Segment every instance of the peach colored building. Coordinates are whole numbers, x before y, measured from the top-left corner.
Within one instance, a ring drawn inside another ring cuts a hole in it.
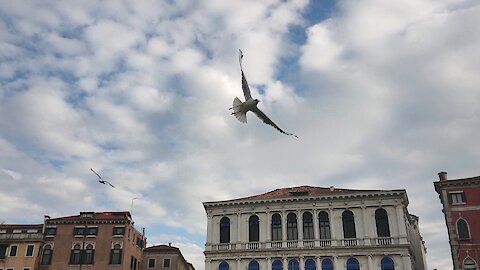
[[[46,216],[44,224],[44,233],[45,241],[40,260],[39,270],[106,270],[110,269],[121,270],[135,270],[140,269],[142,254],[146,241],[144,234],[134,228],[134,223],[129,212],[81,212],[80,215],[55,218],[51,218]]]
[[[43,241],[42,232],[43,224],[29,224],[25,225],[15,224],[2,224],[0,227],[0,270],[36,270],[38,263],[38,254]]]
[[[192,264],[188,263],[183,256],[179,248],[171,246],[171,244],[167,245],[158,245],[149,247],[144,250],[143,255],[143,259],[142,270],[195,270]]]

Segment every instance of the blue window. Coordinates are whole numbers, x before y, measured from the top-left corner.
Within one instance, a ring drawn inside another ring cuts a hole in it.
[[[333,263],[331,259],[330,259],[327,258],[322,260],[322,270],[333,270]]]
[[[347,261],[347,270],[360,270],[360,268],[358,260],[355,258],[349,258]]]
[[[220,243],[230,243],[230,221],[228,217],[223,217],[220,221]]]
[[[219,270],[229,270],[229,265],[226,261],[222,261],[219,266]]]
[[[394,263],[394,261],[389,257],[383,257],[381,261],[381,269],[384,270],[395,270]]]
[[[288,270],[299,270],[299,264],[298,260],[294,259],[290,259],[292,260],[289,260],[288,265]]]
[[[257,261],[253,260],[251,261],[250,262],[248,266],[248,270],[259,270],[259,263]]]
[[[274,260],[272,263],[272,270],[281,270],[283,269],[283,265],[281,260]]]
[[[316,264],[314,260],[312,259],[307,259],[305,262],[305,270],[316,270]]]

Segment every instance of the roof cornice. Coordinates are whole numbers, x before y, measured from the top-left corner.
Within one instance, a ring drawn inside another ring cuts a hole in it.
[[[360,199],[373,198],[389,196],[397,196],[401,197],[405,204],[408,205],[408,198],[406,194],[406,190],[401,189],[399,190],[393,190],[371,191],[353,191],[352,193],[348,193],[328,194],[316,196],[290,197],[281,198],[263,199],[259,199],[247,200],[243,199],[222,201],[206,202],[203,203],[205,209],[208,207],[214,207],[248,205],[271,203],[286,202],[305,202],[312,201],[335,200],[340,200],[351,199],[355,198]]]

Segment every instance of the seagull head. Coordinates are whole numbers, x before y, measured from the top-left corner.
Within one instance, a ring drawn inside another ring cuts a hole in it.
[[[254,99],[255,105],[259,103],[261,101],[258,99]]]

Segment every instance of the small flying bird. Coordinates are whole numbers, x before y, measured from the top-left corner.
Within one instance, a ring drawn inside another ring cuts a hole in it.
[[[102,179],[100,175],[91,168],[90,168],[93,173],[99,178],[98,182],[100,182],[102,184],[108,185],[107,184],[114,188],[114,187],[111,183],[107,181]]]
[[[244,74],[242,66],[242,62],[243,54],[241,50],[239,50],[239,60],[242,76],[242,88],[246,102],[242,102],[237,96],[233,101],[233,106],[228,110],[233,110],[232,114],[242,123],[247,123],[246,112],[251,111],[254,113],[265,123],[272,126],[279,131],[284,134],[294,136],[298,138],[295,134],[286,132],[279,127],[259,109],[258,109],[257,105],[260,101],[260,100],[252,98],[248,84]]]

